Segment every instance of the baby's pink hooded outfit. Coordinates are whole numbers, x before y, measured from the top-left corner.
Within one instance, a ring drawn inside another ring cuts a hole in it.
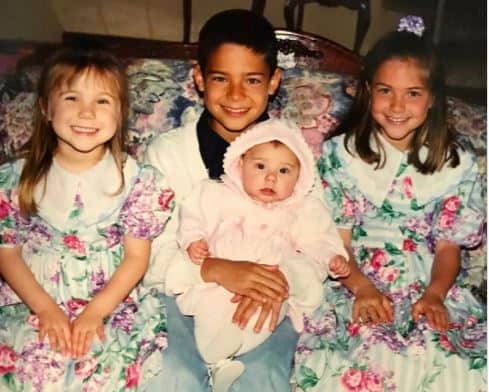
[[[180,212],[180,226],[177,236],[181,249],[185,251],[192,242],[203,239],[208,243],[211,257],[248,261],[279,266],[293,290],[289,292],[289,297],[282,308],[280,321],[288,314],[295,328],[299,333],[303,328],[303,316],[314,311],[323,302],[323,281],[330,274],[328,263],[334,255],[348,256],[336,228],[322,202],[310,193],[314,185],[316,172],[314,158],[299,129],[283,121],[272,119],[258,124],[243,133],[228,147],[223,164],[225,173],[220,181],[208,180],[202,183],[182,204]],[[176,299],[182,314],[194,316],[196,342],[203,359],[210,363],[249,351],[261,343],[271,334],[266,323],[260,334],[252,331],[259,314],[253,316],[243,331],[231,321],[237,305],[230,301],[234,294],[214,283],[195,282],[192,286],[183,279],[181,284],[171,283],[183,293]],[[242,155],[253,146],[275,140],[280,141],[291,149],[300,161],[300,173],[292,195],[287,200],[266,204],[253,199],[243,190],[240,161]],[[293,257],[299,253],[302,257]]]

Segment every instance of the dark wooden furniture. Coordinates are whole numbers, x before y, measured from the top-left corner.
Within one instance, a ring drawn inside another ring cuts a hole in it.
[[[302,28],[304,11],[304,5],[311,3],[317,3],[322,6],[332,7],[343,6],[357,11],[357,18],[355,38],[353,49],[354,53],[359,53],[362,43],[370,25],[370,0],[285,0],[284,11],[284,16],[287,29],[293,31],[302,32]]]
[[[348,48],[326,38],[311,34],[278,29],[276,33],[279,43],[280,52],[287,55],[293,53],[297,66],[312,69],[321,69],[334,72],[358,75],[360,68],[360,57]],[[85,46],[94,45],[106,48],[122,58],[162,58],[195,60],[197,56],[197,43],[191,43],[163,41],[113,36],[66,32],[63,35],[63,43],[70,45],[80,45]]]

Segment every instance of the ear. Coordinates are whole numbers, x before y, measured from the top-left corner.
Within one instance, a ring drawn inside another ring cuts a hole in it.
[[[270,79],[270,81],[268,87],[268,94],[271,95],[275,94],[275,93],[278,88],[279,87],[282,75],[282,71],[281,69],[277,67],[273,73]]]
[[[204,76],[201,68],[199,64],[197,64],[193,67],[192,74],[193,78],[198,90],[202,93],[205,89]]]
[[[51,117],[49,109],[48,104],[46,104],[42,98],[38,98],[38,104],[40,108],[41,113],[45,118],[47,121],[51,121]]]

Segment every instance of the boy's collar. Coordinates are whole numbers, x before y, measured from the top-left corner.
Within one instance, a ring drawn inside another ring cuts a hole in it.
[[[209,119],[211,118],[211,114],[205,109],[202,113],[197,123],[197,136],[199,145],[199,149],[205,166],[211,179],[218,179],[223,174],[223,170],[222,166],[224,154],[229,144],[226,140],[225,140],[216,132],[211,128]],[[257,120],[258,123],[269,119],[269,114],[265,111]]]

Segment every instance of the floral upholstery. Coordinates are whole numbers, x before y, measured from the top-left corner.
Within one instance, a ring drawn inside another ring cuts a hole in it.
[[[128,150],[137,160],[142,158],[146,148],[158,134],[174,128],[191,119],[195,119],[202,110],[202,103],[191,78],[191,63],[183,60],[154,60],[138,59],[131,62],[128,67],[130,107],[128,123],[129,133]],[[321,143],[324,139],[343,119],[348,109],[355,91],[355,81],[352,77],[316,70],[308,70],[300,68],[289,68],[284,70],[281,86],[275,97],[271,101],[269,109],[270,116],[287,118],[295,121],[301,128],[315,155],[319,155]],[[39,72],[39,67],[30,67],[17,72],[0,76],[0,162],[5,160],[28,140],[32,128],[32,111],[35,101],[35,87]],[[461,145],[475,152],[484,176],[483,192],[486,192],[486,128],[487,116],[485,107],[470,105],[458,99],[448,98],[449,125],[459,133]],[[470,263],[469,281],[476,289],[476,293],[485,298],[485,287],[486,249],[484,247],[470,251],[470,257],[464,256],[464,263]]]

